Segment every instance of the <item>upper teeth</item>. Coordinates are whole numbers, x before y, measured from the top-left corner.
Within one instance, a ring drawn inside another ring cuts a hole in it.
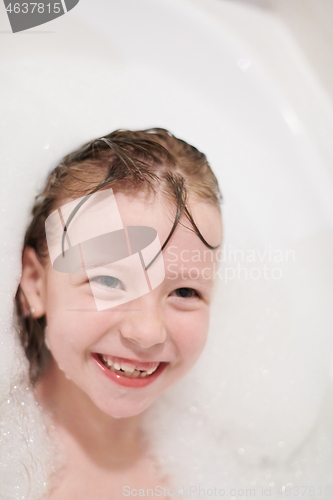
[[[153,373],[157,368],[159,364],[158,362],[156,366],[146,371],[142,370],[135,369],[135,368],[129,365],[124,362],[118,363],[120,362],[114,362],[108,358],[107,358],[102,355],[103,360],[107,366],[116,370],[121,370],[125,372],[125,374],[129,375],[138,376],[144,377]]]

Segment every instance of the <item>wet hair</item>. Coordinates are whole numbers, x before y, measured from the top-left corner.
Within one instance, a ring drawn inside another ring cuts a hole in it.
[[[26,247],[33,247],[42,263],[47,259],[47,250],[45,230],[45,220],[53,210],[71,199],[82,198],[69,217],[64,228],[63,239],[74,215],[94,192],[111,187],[115,192],[134,193],[144,191],[148,194],[160,192],[176,205],[176,213],[173,225],[166,240],[161,247],[161,252],[168,243],[182,216],[187,218],[192,229],[209,249],[215,249],[204,238],[192,217],[187,205],[189,194],[195,199],[205,201],[219,207],[222,198],[217,180],[210,167],[205,155],[189,144],[161,128],[138,131],[118,130],[84,145],[76,151],[66,156],[49,175],[43,190],[36,200],[32,210],[32,220],[26,232],[23,251]],[[20,286],[16,295],[17,318],[21,341],[30,364],[30,381],[35,383],[47,365],[51,355],[44,342],[46,322],[46,317],[33,318],[31,313],[25,313],[24,309],[31,310]]]

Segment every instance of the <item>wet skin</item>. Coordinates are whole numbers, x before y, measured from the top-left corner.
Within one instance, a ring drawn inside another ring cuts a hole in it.
[[[213,291],[213,273],[215,250],[208,251],[186,219],[182,218],[163,254],[165,269],[165,280],[152,291],[129,302],[101,311],[97,311],[90,282],[86,274],[65,274],[54,270],[50,263],[40,263],[32,249],[26,249],[23,261],[22,287],[36,318],[46,314],[47,321],[46,342],[52,354],[52,360],[44,376],[36,385],[36,396],[40,403],[52,413],[54,420],[64,429],[64,439],[69,455],[81,457],[79,449],[85,449],[89,460],[104,464],[110,460],[140,454],[139,414],[149,407],[168,387],[182,378],[192,367],[202,351],[206,341],[209,323],[209,312]],[[156,229],[161,243],[165,241],[171,229],[175,214],[175,206],[157,196],[148,198],[144,195],[131,196],[116,192],[117,203],[124,225],[145,225]],[[101,362],[100,355],[120,358],[133,364],[150,362],[161,363],[154,374],[146,376],[153,379],[148,384],[128,387],[109,375],[108,370]],[[190,200],[189,208],[198,227],[206,240],[213,246],[220,246],[222,234],[220,213],[216,207],[205,202]],[[111,268],[106,268],[105,273],[93,277],[94,285],[104,292],[119,294],[127,288]],[[197,256],[196,261],[188,261],[188,249]],[[110,449],[109,442],[119,444],[116,454]],[[89,444],[91,440],[95,441],[93,454]]]

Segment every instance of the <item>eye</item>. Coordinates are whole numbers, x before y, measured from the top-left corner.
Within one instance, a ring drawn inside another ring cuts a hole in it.
[[[117,278],[110,276],[105,275],[103,276],[97,276],[93,278],[90,279],[90,282],[93,282],[98,284],[105,288],[112,289],[120,289],[124,290],[125,288],[122,282]]]
[[[198,292],[192,288],[182,287],[184,288],[179,288],[173,291],[172,294],[174,294],[178,297],[183,298],[198,298],[199,296]]]

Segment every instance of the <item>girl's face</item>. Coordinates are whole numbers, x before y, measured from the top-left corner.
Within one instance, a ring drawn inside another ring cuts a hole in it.
[[[78,397],[86,397],[103,412],[115,417],[129,417],[142,412],[169,386],[184,376],[193,365],[203,349],[207,336],[216,262],[216,250],[209,250],[199,238],[188,221],[182,218],[163,253],[165,277],[161,284],[147,293],[128,302],[101,310],[97,310],[93,290],[103,293],[120,295],[126,292],[127,285],[118,272],[117,267],[108,266],[89,277],[84,273],[68,274],[54,270],[50,262],[46,266],[41,265],[32,249],[26,249],[21,285],[31,307],[35,309],[34,317],[39,317],[45,314],[47,319],[46,342],[54,358],[53,369],[54,375],[63,379],[63,391],[67,384],[74,385]],[[172,229],[175,207],[158,197],[134,196],[117,193],[115,197],[124,226],[149,226],[157,231],[162,245]],[[193,202],[189,207],[195,222],[207,242],[213,246],[221,244],[221,218],[217,208],[205,202]]]

